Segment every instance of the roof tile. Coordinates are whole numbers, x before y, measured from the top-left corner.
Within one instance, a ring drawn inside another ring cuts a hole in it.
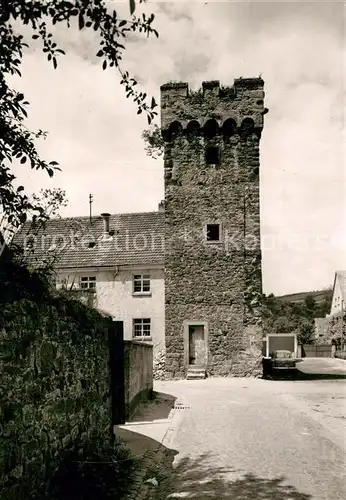
[[[33,260],[43,261],[46,256],[53,253],[57,254],[56,266],[61,268],[96,267],[105,267],[119,265],[164,264],[164,226],[165,216],[164,212],[148,212],[142,213],[112,214],[109,220],[109,229],[116,232],[111,239],[102,239],[104,232],[103,216],[93,216],[90,223],[90,217],[80,217],[53,219],[47,222],[45,229],[40,231],[34,238],[30,232],[30,223],[25,224],[21,230],[16,234],[13,240],[14,244],[25,245],[31,239],[34,243]],[[96,243],[92,248],[89,243]]]

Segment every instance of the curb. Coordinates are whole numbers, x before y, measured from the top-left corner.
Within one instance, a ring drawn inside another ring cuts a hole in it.
[[[173,432],[174,418],[176,414],[176,410],[172,409],[168,418],[169,422],[169,426],[161,443],[159,443],[156,449],[145,452],[142,459],[135,459],[135,467],[137,463],[138,471],[134,475],[132,485],[129,494],[123,498],[126,500],[149,500],[152,485],[148,483],[144,483],[144,480],[147,474],[148,470],[154,466],[156,467],[164,462],[166,454],[166,448],[165,444],[169,442]]]

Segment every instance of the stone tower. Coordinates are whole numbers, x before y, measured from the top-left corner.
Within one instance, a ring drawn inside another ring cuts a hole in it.
[[[260,234],[259,145],[263,125],[264,105],[264,83],[261,78],[235,79],[233,87],[221,87],[218,81],[202,82],[202,89],[196,92],[189,91],[187,83],[169,83],[161,86],[161,127],[165,145],[164,158],[165,180],[165,306],[166,328],[166,373],[169,378],[181,378],[198,373],[223,376],[230,375],[240,376],[260,374],[262,339],[260,306],[262,290]]]

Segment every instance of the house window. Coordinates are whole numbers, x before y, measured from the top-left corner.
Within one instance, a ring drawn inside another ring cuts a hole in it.
[[[213,241],[217,242],[220,241],[220,224],[207,224],[206,229],[206,240],[211,242]]]
[[[144,274],[142,275],[134,275],[133,280],[133,293],[145,293],[150,292],[150,275]]]
[[[208,146],[205,152],[205,156],[206,164],[211,165],[219,165],[220,163],[220,151],[219,147],[212,146]]]
[[[80,288],[83,289],[91,289],[95,290],[96,288],[96,277],[94,276],[88,276],[84,277],[81,277],[80,280]]]
[[[151,320],[148,318],[142,318],[138,319],[134,319],[133,322],[133,338],[150,338],[151,336]]]

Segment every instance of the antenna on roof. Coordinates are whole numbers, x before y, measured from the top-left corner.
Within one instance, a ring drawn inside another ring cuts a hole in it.
[[[89,203],[90,211],[89,209],[90,217],[90,225],[92,221],[92,211],[93,195],[91,194],[89,194]]]

